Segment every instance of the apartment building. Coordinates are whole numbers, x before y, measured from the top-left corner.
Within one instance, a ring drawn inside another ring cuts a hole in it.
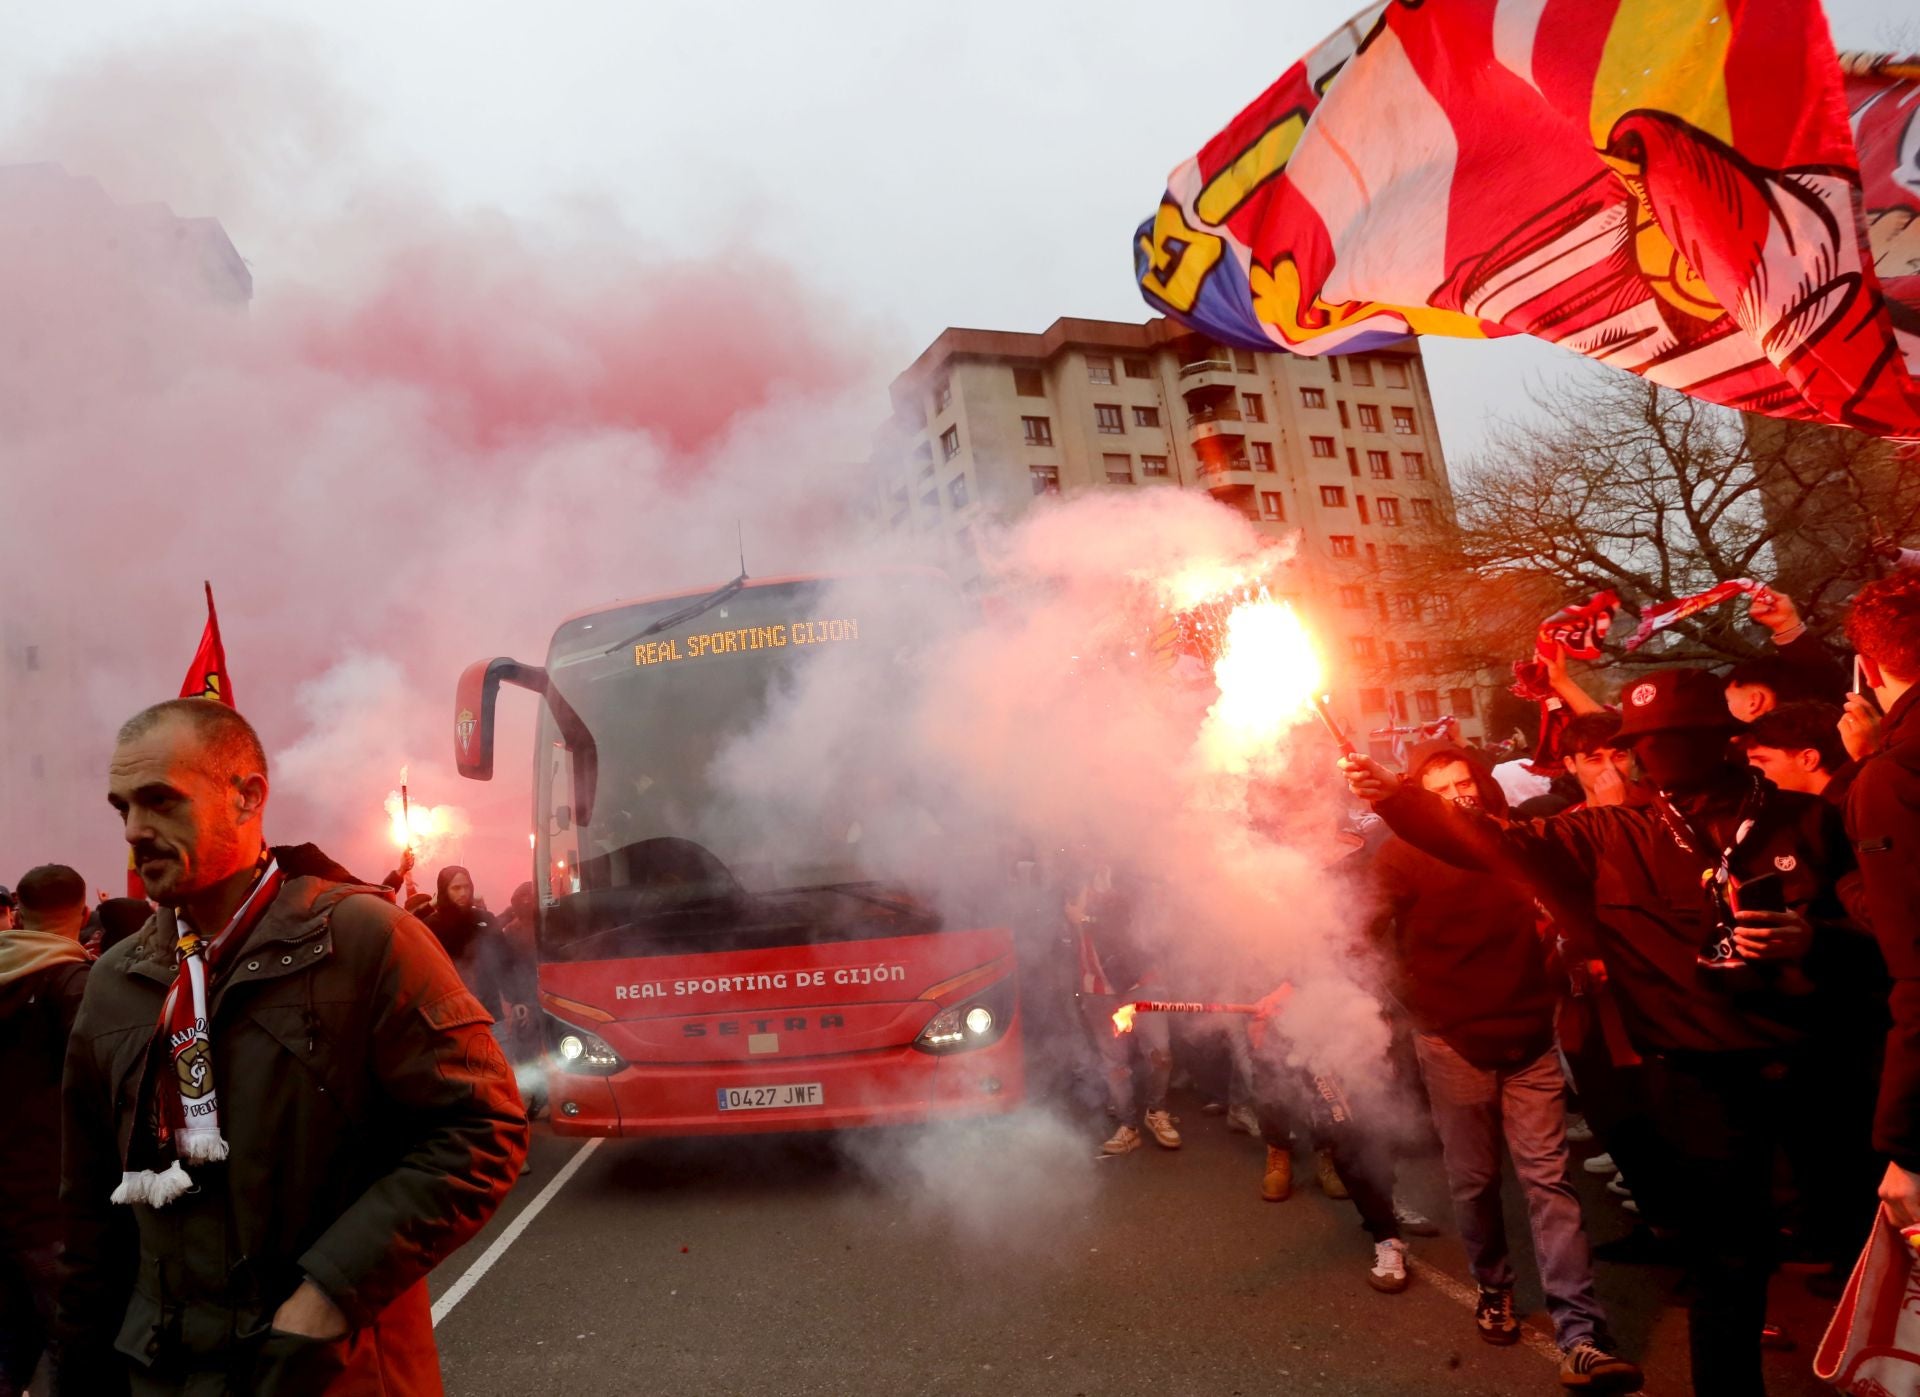
[[[980,533],[1057,499],[1094,491],[1197,490],[1246,516],[1258,531],[1298,545],[1281,584],[1314,626],[1333,673],[1336,710],[1356,733],[1454,715],[1468,736],[1479,735],[1481,695],[1471,677],[1438,673],[1429,660],[1430,636],[1450,616],[1448,597],[1414,595],[1391,581],[1415,531],[1448,509],[1446,468],[1421,355],[1413,339],[1369,354],[1319,359],[1227,349],[1162,318],[1142,324],[1062,318],[1040,334],[953,328],[945,331],[891,384],[892,415],[875,439],[875,505],[881,527],[925,536],[956,578],[978,587]]]

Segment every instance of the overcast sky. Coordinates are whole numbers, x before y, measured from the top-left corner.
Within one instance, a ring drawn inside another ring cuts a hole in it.
[[[200,88],[217,91],[229,68],[293,57],[325,70],[368,158],[405,171],[457,206],[539,219],[564,208],[612,209],[660,244],[741,246],[740,276],[755,276],[753,246],[787,257],[872,322],[901,367],[947,324],[1037,331],[1061,314],[1138,320],[1145,314],[1130,277],[1130,231],[1156,203],[1167,173],[1326,32],[1329,11],[1279,0],[1220,0],[1201,8],[1135,0],[1088,4],[1001,0],[942,6],[915,0],[674,4],[330,0],[326,5],[211,0],[183,7],[94,0],[80,6],[12,5],[0,17],[0,92],[33,95],[47,78],[138,43],[170,63],[199,35],[216,66]],[[1571,358],[1541,344],[1449,344],[1427,341],[1448,449],[1457,457],[1476,443],[1486,414],[1512,402],[1529,379],[1565,372]],[[113,188],[119,198],[165,198],[181,212],[222,216],[263,284],[283,272],[287,246],[258,207],[191,208],[186,189]],[[1829,7],[1840,47],[1885,46],[1893,37],[1885,0],[1835,0]],[[46,158],[16,141],[0,159]]]

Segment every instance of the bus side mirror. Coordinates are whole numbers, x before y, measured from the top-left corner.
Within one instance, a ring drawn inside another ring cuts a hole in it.
[[[493,775],[495,712],[500,684],[508,683],[543,695],[571,755],[573,786],[573,817],[582,825],[590,823],[597,787],[597,746],[589,730],[564,697],[552,686],[546,669],[503,657],[473,662],[462,674],[456,687],[455,756],[458,774],[469,779],[491,780]]]

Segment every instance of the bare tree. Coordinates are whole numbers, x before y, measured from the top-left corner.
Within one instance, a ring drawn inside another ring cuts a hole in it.
[[[1838,625],[1838,602],[1878,568],[1868,543],[1875,533],[1906,537],[1920,522],[1920,480],[1880,441],[1858,433],[1742,416],[1623,374],[1580,379],[1535,396],[1536,416],[1501,427],[1488,450],[1459,473],[1450,510],[1409,553],[1408,581],[1431,597],[1451,597],[1447,663],[1459,670],[1484,670],[1528,656],[1536,623],[1558,606],[1612,589],[1631,618],[1653,603],[1703,591],[1722,581],[1744,577],[1773,583],[1794,597],[1817,635]],[[1652,664],[1714,664],[1754,657],[1764,651],[1764,635],[1745,623],[1745,607],[1733,603],[1682,622],[1638,653]]]

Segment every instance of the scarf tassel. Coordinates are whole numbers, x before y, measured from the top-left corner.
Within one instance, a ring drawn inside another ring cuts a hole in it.
[[[148,1170],[124,1171],[121,1183],[112,1193],[110,1201],[116,1204],[143,1204],[155,1208],[163,1207],[189,1192],[195,1185],[179,1161],[175,1160],[165,1171],[158,1173]]]

